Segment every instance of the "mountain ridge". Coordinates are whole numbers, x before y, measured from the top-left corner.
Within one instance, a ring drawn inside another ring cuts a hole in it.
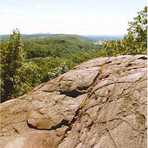
[[[73,37],[71,36],[83,38],[87,40],[96,41],[112,40],[118,40],[123,38],[123,35],[85,35],[69,34],[58,34],[42,33],[36,33],[34,34],[22,34],[22,36],[24,39],[31,38],[35,38],[33,39],[40,38],[44,38],[53,37],[60,36]],[[0,35],[0,39],[7,39],[9,35],[7,34],[3,34],[5,35]]]

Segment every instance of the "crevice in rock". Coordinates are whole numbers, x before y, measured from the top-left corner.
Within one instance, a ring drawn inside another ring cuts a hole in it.
[[[75,98],[88,92],[88,88],[90,87],[79,87],[81,88],[78,87],[77,89],[70,91],[65,91],[59,90],[60,94],[63,94],[67,96]]]
[[[132,66],[132,63],[128,63],[125,67],[129,67]]]
[[[69,121],[64,119],[60,122],[60,123],[56,125],[51,127],[49,130],[57,130],[55,129],[62,128],[64,126],[68,126],[69,128]]]
[[[70,121],[67,126],[69,127],[66,129],[64,135],[63,133],[63,137],[60,141],[59,144],[60,146],[60,142],[61,144],[66,137],[68,132],[71,131],[73,125],[80,115],[80,112],[81,108],[77,108],[79,109],[76,111],[74,116],[72,120],[71,119],[71,123]]]
[[[86,100],[89,98],[94,85],[96,85],[97,79],[99,79],[100,72],[98,72],[98,73],[95,77],[93,81],[87,89],[87,92],[88,94],[86,98],[83,103],[84,104],[80,104],[79,108],[77,109],[73,118],[69,124],[68,123],[68,128],[66,130],[62,139],[61,140],[62,143],[63,141],[66,137],[68,132],[71,131],[73,125],[76,121],[82,114],[84,112],[81,112],[83,108],[85,105]]]
[[[68,126],[69,128],[69,124],[70,124],[68,120],[63,119],[61,122],[56,125],[49,128],[50,129],[45,128],[39,129],[28,123],[28,119],[27,122],[27,124],[29,128],[32,128],[38,130],[55,130],[59,128],[61,128],[65,126]]]
[[[14,130],[16,134],[20,134],[19,130],[17,128],[13,127]]]
[[[64,95],[75,98],[85,93],[85,92],[77,90],[74,90],[70,91],[66,91],[68,92],[64,91],[60,91],[60,94],[63,95]]]
[[[102,65],[113,63],[111,62],[113,61],[109,60],[107,61]]]
[[[143,57],[139,57],[138,59],[147,60],[147,57],[145,56],[141,56]]]

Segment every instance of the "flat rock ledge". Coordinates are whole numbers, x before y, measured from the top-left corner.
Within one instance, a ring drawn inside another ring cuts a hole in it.
[[[147,144],[146,123],[147,112],[146,108],[147,98],[147,69],[146,71],[147,55],[137,55],[133,56],[129,55],[124,55],[124,56],[97,58],[81,64],[77,66],[72,70],[46,83],[40,85],[31,92],[20,97],[0,104],[0,147],[3,148],[146,148]]]

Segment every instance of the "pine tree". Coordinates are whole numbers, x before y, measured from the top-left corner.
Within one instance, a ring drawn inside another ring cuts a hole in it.
[[[20,33],[17,29],[15,30],[14,30],[7,41],[1,43],[0,49],[1,57],[1,91],[1,102],[2,102],[9,99],[11,96],[14,90],[15,83],[14,79],[17,69],[20,68],[24,59],[23,55],[23,46]]]

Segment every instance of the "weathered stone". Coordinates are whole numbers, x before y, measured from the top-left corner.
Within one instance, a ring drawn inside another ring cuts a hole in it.
[[[146,81],[147,77],[147,73],[146,64],[147,56],[143,55],[138,55],[134,56],[128,55],[102,58],[97,58],[81,64],[77,66],[72,70],[46,83],[44,83],[34,88],[32,92],[16,99],[5,102],[0,105],[0,147],[5,148],[64,148],[142,148],[146,148],[146,120],[147,114],[146,110],[147,106],[147,85]]]

